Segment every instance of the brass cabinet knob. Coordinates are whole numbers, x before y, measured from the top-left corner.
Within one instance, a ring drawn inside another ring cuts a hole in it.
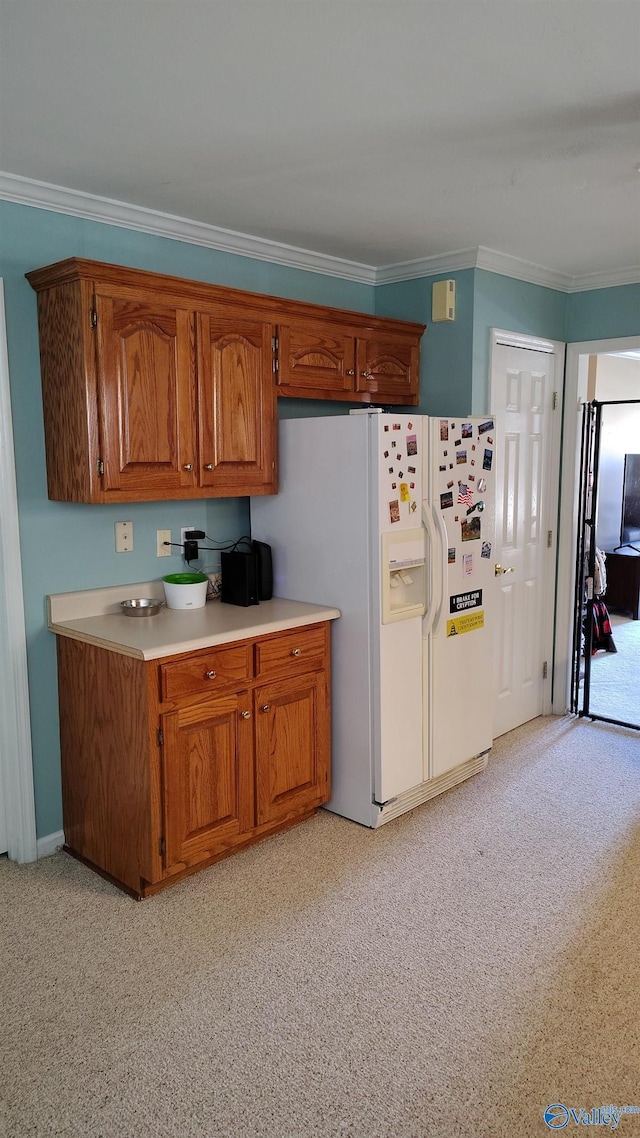
[[[192,471],[193,467],[193,463],[188,463],[184,465],[184,470],[188,472]]]
[[[204,469],[208,471],[213,471],[214,467],[214,463],[209,463],[205,464]]]
[[[366,371],[362,371],[364,372],[361,372],[361,377],[368,379],[372,377],[371,373]]]
[[[299,648],[294,648],[291,652],[292,657],[297,657],[301,656],[302,652],[303,651]]]
[[[346,373],[349,376],[353,376],[355,373],[354,369],[348,369]]]
[[[205,673],[205,678],[210,679],[216,678],[216,674],[217,674],[215,670],[210,670]]]
[[[247,710],[241,712],[241,717],[244,719],[250,719],[251,717],[251,712]]]
[[[266,704],[261,706],[261,712],[265,713],[269,712],[270,708],[270,704]]]

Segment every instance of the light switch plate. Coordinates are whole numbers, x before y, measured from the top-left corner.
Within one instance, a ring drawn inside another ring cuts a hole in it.
[[[171,543],[171,530],[167,529],[157,529],[157,556],[160,557],[171,556],[171,549],[170,544],[164,544],[167,543]]]

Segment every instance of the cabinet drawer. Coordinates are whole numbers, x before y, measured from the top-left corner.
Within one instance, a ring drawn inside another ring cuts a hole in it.
[[[232,685],[237,687],[251,678],[250,644],[227,648],[211,649],[202,654],[178,662],[161,665],[160,670],[161,696],[163,701],[205,692],[214,692]]]
[[[312,627],[308,627],[258,641],[255,646],[256,658],[255,677],[262,679],[275,675],[301,674],[308,671],[318,671],[324,666],[327,649],[326,625],[322,623]]]

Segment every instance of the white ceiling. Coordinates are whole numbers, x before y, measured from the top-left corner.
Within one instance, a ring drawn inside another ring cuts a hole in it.
[[[0,170],[371,266],[383,266],[481,245],[573,277],[640,266],[640,0],[211,0],[0,0]]]

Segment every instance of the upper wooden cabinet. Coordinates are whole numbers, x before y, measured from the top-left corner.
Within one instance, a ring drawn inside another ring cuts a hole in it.
[[[347,400],[353,402],[398,404],[414,407],[419,401],[419,348],[425,326],[363,316],[357,323],[354,314],[336,311],[328,318],[284,319],[278,325],[277,356],[277,373],[278,394],[299,397]]]
[[[269,494],[277,493],[277,395],[413,406],[419,401],[419,345],[424,326],[293,301],[74,258],[26,274],[37,295],[49,498],[63,501],[104,502]]]

